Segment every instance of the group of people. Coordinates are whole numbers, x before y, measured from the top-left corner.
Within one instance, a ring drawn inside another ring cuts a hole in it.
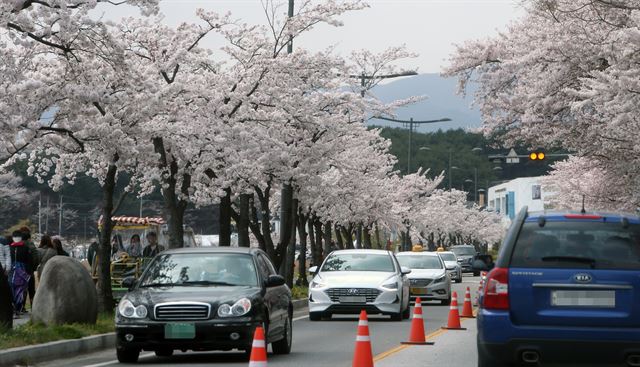
[[[19,317],[21,313],[26,313],[25,307],[27,296],[32,304],[33,302],[36,290],[36,275],[40,274],[49,260],[55,256],[69,256],[69,254],[65,251],[59,238],[46,235],[42,235],[39,246],[37,248],[31,238],[31,230],[27,227],[23,227],[15,231],[10,236],[4,237],[0,236],[0,269],[8,279],[12,294],[12,300],[15,317]]]
[[[120,259],[124,255],[135,258],[142,257],[153,257],[164,250],[164,247],[158,244],[157,236],[155,232],[150,232],[146,234],[147,246],[142,246],[140,237],[137,233],[131,236],[128,244],[123,243],[121,235],[114,235],[111,242],[112,248],[112,258],[115,260]]]

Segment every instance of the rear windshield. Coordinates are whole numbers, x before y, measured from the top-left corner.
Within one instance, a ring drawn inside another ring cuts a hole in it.
[[[452,253],[440,253],[439,256],[443,259],[441,260],[448,261],[457,261],[457,260],[456,256]]]
[[[457,256],[471,256],[475,255],[476,251],[473,247],[454,247],[449,250],[452,252]]]
[[[640,269],[640,225],[629,225],[626,229],[619,223],[585,222],[548,222],[542,227],[532,222],[525,222],[517,240],[511,260],[511,267],[560,268],[626,269]]]
[[[436,256],[414,255],[401,255],[396,257],[400,265],[406,267],[410,269],[442,269],[441,260]]]

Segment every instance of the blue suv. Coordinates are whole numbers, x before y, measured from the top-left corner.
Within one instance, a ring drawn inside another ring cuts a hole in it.
[[[477,321],[478,327],[477,343],[479,358],[478,367],[571,365],[590,366],[640,366],[640,217],[630,214],[555,212],[528,212],[526,206],[514,220],[505,238],[494,268],[488,273],[481,295]],[[490,270],[480,261],[475,261],[474,268],[478,270]]]

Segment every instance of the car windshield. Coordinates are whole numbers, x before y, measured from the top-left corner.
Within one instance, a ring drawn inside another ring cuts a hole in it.
[[[640,269],[640,225],[629,225],[625,228],[622,224],[613,222],[606,223],[549,221],[541,228],[537,222],[525,222],[516,242],[511,261],[511,267],[562,268],[630,269]]]
[[[336,271],[366,271],[389,272],[394,272],[394,268],[391,256],[387,254],[355,253],[349,254],[334,254],[327,259],[323,265],[321,271],[327,272]]]
[[[437,256],[411,255],[401,255],[396,257],[401,266],[411,269],[442,269],[442,264],[440,260]]]
[[[139,284],[143,287],[164,286],[205,286],[209,285],[232,286],[257,286],[257,278],[252,256],[245,254],[205,253],[175,253],[171,254],[161,254],[150,264]]]
[[[454,247],[456,248],[451,248],[450,251],[452,252],[457,256],[471,256],[475,255],[476,251],[473,247]]]
[[[439,255],[442,259],[444,261],[457,261],[455,254],[451,253],[440,253]]]

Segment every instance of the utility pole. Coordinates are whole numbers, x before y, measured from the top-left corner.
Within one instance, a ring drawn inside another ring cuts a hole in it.
[[[376,118],[389,121],[402,123],[409,125],[409,138],[408,157],[407,174],[411,174],[411,164],[412,146],[412,142],[413,128],[414,124],[428,124],[440,122],[446,122],[452,120],[449,118],[443,118],[435,120],[414,121],[412,117],[410,120],[402,120],[383,117],[377,116]]]
[[[49,233],[48,227],[49,221],[49,214],[50,202],[50,198],[51,197],[47,196],[47,207],[46,205],[47,210],[45,212],[45,232],[48,233]]]
[[[449,155],[448,166],[448,170],[447,172],[449,184],[448,185],[449,187],[449,191],[451,191],[452,185],[452,172],[451,174],[452,168],[451,170],[452,164],[451,166],[452,158],[452,152],[450,147],[449,149]]]
[[[143,200],[141,196],[140,200],[139,217],[142,218],[143,210]]]
[[[60,196],[59,211],[59,222],[58,235],[61,236],[62,236],[62,227],[63,209],[63,196],[61,192]]]
[[[42,234],[42,228],[41,217],[42,201],[41,192],[39,192],[38,209],[38,233],[41,234]]]

